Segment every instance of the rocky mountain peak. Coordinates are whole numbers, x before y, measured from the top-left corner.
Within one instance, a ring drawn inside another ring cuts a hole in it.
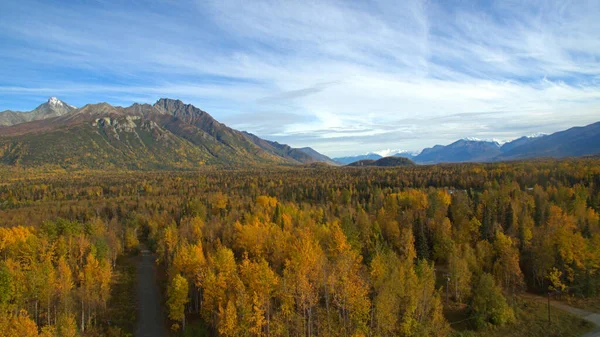
[[[77,107],[70,105],[53,96],[48,99],[47,104],[54,108],[68,108],[71,110],[76,109]]]
[[[62,106],[64,105],[63,102],[56,97],[51,97],[48,99],[48,103],[53,106]]]

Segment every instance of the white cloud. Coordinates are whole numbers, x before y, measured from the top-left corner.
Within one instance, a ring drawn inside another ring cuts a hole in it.
[[[367,2],[323,1],[218,1],[153,2],[135,5],[109,2],[102,7],[90,4],[56,8],[45,2],[0,3],[4,28],[0,35],[0,77],[0,94],[21,97],[59,95],[75,105],[106,100],[124,105],[138,99],[149,102],[166,95],[192,103],[231,125],[295,146],[310,146],[331,155],[356,154],[389,147],[413,150],[466,137],[510,139],[538,132],[550,132],[597,121],[600,104],[600,5],[599,1],[570,1],[499,2],[483,6],[437,1],[377,1]],[[29,20],[21,19],[20,13],[28,13]],[[268,116],[255,119],[247,116]]]

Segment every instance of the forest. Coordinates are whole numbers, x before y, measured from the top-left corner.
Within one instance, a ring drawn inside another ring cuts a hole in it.
[[[241,169],[206,169],[191,171],[65,171],[53,168],[0,168],[0,336],[132,336],[135,317],[135,273],[131,264],[142,246],[155,253],[160,286],[164,294],[165,321],[172,336],[481,336],[520,328],[525,324],[537,327],[539,336],[567,336],[592,328],[581,321],[574,329],[555,320],[575,321],[574,316],[551,316],[555,323],[527,321],[526,311],[536,306],[527,297],[600,298],[600,159],[594,158],[480,164],[444,164],[427,166],[342,168],[317,165],[301,167],[261,167]]]

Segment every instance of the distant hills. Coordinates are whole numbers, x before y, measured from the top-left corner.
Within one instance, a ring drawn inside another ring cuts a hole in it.
[[[384,157],[377,160],[366,159],[357,161],[349,164],[346,166],[353,167],[387,167],[410,166],[414,166],[415,164],[413,161],[407,158],[390,156],[392,157]]]
[[[561,158],[600,154],[600,122],[582,127],[575,127],[548,135],[538,135],[531,137],[522,137],[501,145],[494,141],[464,139],[445,146],[437,145],[432,148],[425,149],[413,159],[418,163],[425,164],[432,164],[444,162],[488,162],[514,160],[543,157]]]
[[[332,163],[332,160],[310,148],[296,149],[284,144],[268,141],[251,134],[235,130],[217,121],[206,112],[179,100],[162,98],[154,104],[135,104],[129,107],[117,107],[104,103],[86,105],[81,108],[76,108],[52,97],[48,102],[29,112],[18,112],[6,111],[0,114],[0,145],[0,162],[8,165],[33,166],[51,164],[63,167],[103,169],[111,168],[148,169],[164,169],[193,168],[205,165],[242,166],[265,164],[278,164],[293,165],[308,164],[322,161]]]
[[[415,159],[415,153],[410,152],[406,151],[401,151],[397,150],[393,151],[386,150],[387,154],[382,155],[378,153],[370,153],[363,155],[341,157],[331,158],[336,162],[343,165],[347,165],[358,161],[365,160],[377,160],[386,157],[392,157],[390,156],[398,157],[402,157],[411,159]]]
[[[378,154],[374,153],[367,153],[369,154],[361,155],[331,158],[334,160],[339,163],[343,165],[347,165],[356,162],[366,160],[370,160],[374,161],[379,159],[383,157],[382,156]]]
[[[600,154],[600,122],[581,127],[575,127],[548,135],[540,134],[533,136],[519,138],[503,144],[493,140],[482,140],[471,138],[467,138],[456,141],[448,145],[436,145],[430,148],[425,148],[417,155],[411,155],[407,153],[398,153],[393,156],[401,156],[411,159],[416,163],[421,164],[474,162],[489,162],[525,159],[540,157],[549,157],[556,158],[586,156]],[[335,158],[333,159],[343,164],[348,164],[359,161],[368,160],[376,160],[382,158],[378,154],[371,153],[364,155]]]

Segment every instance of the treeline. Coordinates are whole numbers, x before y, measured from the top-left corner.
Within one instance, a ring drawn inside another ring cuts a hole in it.
[[[136,247],[138,235],[157,252],[159,265],[166,273],[166,305],[175,330],[218,336],[444,336],[452,331],[442,311],[448,306],[464,307],[470,319],[480,328],[512,322],[520,319],[514,308],[519,294],[525,291],[544,293],[551,291],[595,297],[600,290],[600,222],[600,161],[596,159],[428,166],[383,169],[317,168],[275,168],[189,172],[120,173],[80,172],[69,177],[47,173],[32,179],[16,178],[0,186],[0,225],[32,225],[36,237],[44,238],[48,229],[61,222],[47,219],[64,218],[84,229],[92,223],[102,223],[110,229],[103,233],[118,233],[118,247]],[[80,332],[93,326],[101,305],[90,315],[86,310],[81,324],[81,291],[74,290],[70,312]],[[65,258],[73,276],[86,266],[87,255],[102,261],[90,247],[80,265],[76,256]],[[29,302],[7,312],[9,317],[18,318],[20,310],[27,310],[29,320],[46,319],[43,308],[35,318]],[[94,232],[79,235],[93,242]],[[52,265],[57,268],[61,259],[54,259]]]

